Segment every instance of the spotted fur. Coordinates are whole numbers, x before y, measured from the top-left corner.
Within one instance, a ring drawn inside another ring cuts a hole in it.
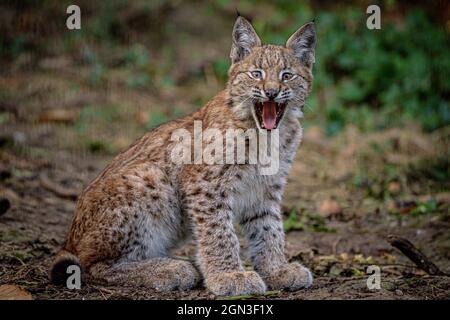
[[[80,195],[75,214],[67,239],[60,254],[53,267],[53,275],[64,274],[59,269],[74,260],[91,277],[117,284],[134,284],[165,291],[179,289],[184,290],[194,287],[203,279],[207,288],[219,295],[262,293],[268,288],[293,290],[310,286],[312,282],[311,272],[299,264],[288,264],[284,252],[284,235],[280,206],[288,172],[303,134],[298,120],[306,98],[311,89],[315,37],[313,24],[307,24],[294,34],[285,46],[262,45],[251,24],[242,17],[238,17],[233,33],[228,86],[196,112],[181,119],[169,122],[147,133],[126,150],[118,155]],[[280,142],[280,167],[276,175],[261,175],[259,164],[174,164],[169,157],[176,143],[170,139],[174,130],[182,128],[192,132],[195,121],[202,121],[203,128],[240,129],[260,128],[252,113],[253,103],[266,99],[265,92],[270,89],[278,90],[278,97],[288,105],[279,126]],[[168,257],[169,251],[193,236],[197,246],[196,265]],[[255,271],[246,271],[240,258],[238,238],[235,231],[235,221],[246,236],[249,256]],[[297,77],[288,82],[280,81],[279,74],[284,70],[289,70]],[[264,71],[265,77],[257,81],[249,76],[248,72],[256,68]]]

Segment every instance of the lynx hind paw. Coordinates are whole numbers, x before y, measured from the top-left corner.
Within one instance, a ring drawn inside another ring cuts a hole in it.
[[[201,277],[199,273],[196,269],[190,262],[184,261],[175,261],[170,264],[163,270],[159,270],[159,272],[155,275],[153,279],[148,279],[149,286],[154,288],[159,291],[164,292],[179,290],[188,290],[194,288],[200,281]]]
[[[264,277],[264,279],[268,287],[272,290],[279,290],[284,289],[289,291],[293,291],[298,290],[304,288],[308,288],[312,285],[313,281],[313,277],[310,270],[298,263],[293,263],[285,265],[274,272],[270,273],[268,276]]]
[[[213,275],[209,276],[206,280],[206,285],[208,289],[216,295],[225,296],[232,296],[254,294],[263,294],[266,290],[266,286],[264,282],[261,278],[256,272],[250,271],[245,271],[243,272],[232,272],[220,273]]]
[[[90,274],[96,279],[105,281],[110,284],[119,285],[124,284],[134,286],[142,286],[162,292],[168,292],[176,290],[188,290],[193,288],[200,282],[201,278],[199,273],[192,263],[186,261],[164,258],[157,258],[146,261],[122,263],[111,267],[103,263],[98,263],[90,268]]]

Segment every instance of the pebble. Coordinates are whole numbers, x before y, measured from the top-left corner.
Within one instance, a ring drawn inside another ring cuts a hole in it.
[[[395,292],[395,294],[399,296],[403,296],[403,292],[399,289],[396,289]]]

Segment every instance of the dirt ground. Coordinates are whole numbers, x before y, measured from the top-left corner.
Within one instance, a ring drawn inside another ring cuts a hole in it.
[[[291,172],[283,206],[287,236],[287,254],[291,260],[299,260],[314,271],[315,283],[310,289],[295,292],[271,292],[259,298],[266,299],[448,299],[450,295],[450,277],[427,275],[387,242],[386,235],[393,234],[408,238],[444,272],[450,272],[450,227],[448,176],[441,180],[435,172],[448,172],[449,129],[445,128],[430,134],[422,134],[415,126],[364,134],[349,126],[345,132],[333,138],[326,137],[318,126],[308,127]],[[81,290],[70,290],[49,284],[47,272],[52,257],[63,243],[75,206],[75,195],[94,178],[112,157],[116,149],[99,151],[89,144],[88,150],[79,147],[75,131],[79,124],[48,116],[48,108],[30,108],[33,98],[25,99],[14,106],[13,120],[2,124],[0,134],[0,197],[9,201],[11,207],[0,216],[0,285],[9,284],[18,286],[31,293],[34,299],[219,299],[202,287],[187,292],[161,293],[142,288],[115,287],[92,283],[84,285]],[[138,109],[128,114],[120,114],[104,127],[96,124],[96,137],[109,137],[110,144],[120,150],[145,130],[139,127],[117,132],[115,128],[124,118],[142,115]],[[368,265],[378,265],[381,269],[381,290],[369,290],[366,285],[367,279],[366,269]],[[45,105],[55,106],[52,92],[61,86],[61,80],[55,78],[39,82],[49,91]],[[15,93],[25,97],[43,88],[31,88],[24,84],[30,76],[16,78]],[[74,99],[58,102],[78,115],[80,102]],[[192,258],[195,248],[190,244],[173,254],[185,258]],[[85,89],[78,97],[94,100],[99,97]],[[113,90],[101,97],[109,101],[117,98]]]

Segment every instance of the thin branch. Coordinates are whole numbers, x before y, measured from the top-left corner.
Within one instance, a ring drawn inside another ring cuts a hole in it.
[[[393,235],[388,235],[387,240],[392,246],[398,249],[407,257],[421,269],[430,275],[449,275],[442,271],[427,257],[414,246],[409,240]]]

